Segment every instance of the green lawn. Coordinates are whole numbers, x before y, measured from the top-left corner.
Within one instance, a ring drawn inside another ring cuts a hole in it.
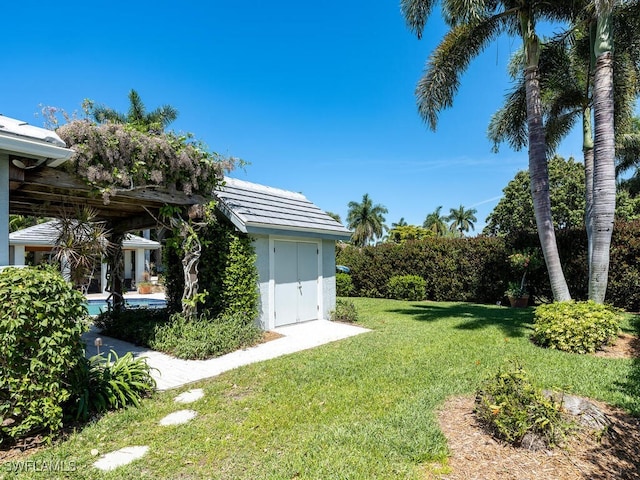
[[[308,351],[241,368],[191,386],[205,389],[205,397],[187,407],[175,405],[172,398],[186,389],[161,393],[143,402],[141,408],[110,414],[67,439],[29,458],[41,462],[63,462],[76,468],[68,478],[251,479],[322,479],[423,478],[427,463],[447,458],[447,444],[436,424],[435,412],[448,396],[473,393],[479,381],[509,360],[518,359],[541,386],[558,388],[606,401],[640,415],[640,363],[630,360],[611,360],[544,350],[530,344],[532,310],[453,303],[407,302],[355,298],[362,324],[374,331]],[[106,474],[93,469],[92,448],[104,453],[132,445],[149,445],[151,451],[141,460]],[[181,408],[193,408],[199,416],[189,424],[166,427],[157,425],[162,417]],[[41,474],[30,472],[16,478],[51,478],[50,471]],[[627,319],[625,329],[633,331],[635,319]],[[0,475],[15,475],[7,473],[7,465],[0,465]]]

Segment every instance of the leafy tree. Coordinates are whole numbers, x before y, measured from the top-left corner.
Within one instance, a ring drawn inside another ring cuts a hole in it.
[[[349,202],[348,206],[349,208],[347,217],[348,227],[353,231],[352,238],[352,242],[358,246],[364,246],[370,243],[376,238],[382,237],[383,233],[386,228],[384,215],[388,213],[387,208],[379,204],[374,205],[368,194],[364,194],[361,203],[353,201]]]
[[[479,55],[489,43],[504,33],[519,36],[523,42],[529,154],[529,170],[532,181],[532,193],[538,231],[555,299],[561,301],[570,299],[570,295],[560,262],[551,216],[546,159],[546,147],[543,127],[538,68],[541,43],[536,33],[536,22],[540,20],[556,20],[570,17],[575,7],[572,2],[542,2],[534,0],[513,1],[475,0],[461,2],[457,0],[441,0],[441,5],[445,19],[451,28],[429,59],[423,76],[416,88],[419,113],[432,129],[436,128],[438,114],[443,109],[451,106],[462,75],[473,58]],[[426,21],[436,3],[436,0],[401,0],[402,11],[409,27],[420,38],[425,27]]]
[[[108,107],[102,105],[89,107],[89,113],[91,117],[99,123],[111,122],[115,123],[128,124],[145,133],[157,133],[162,131],[177,118],[178,112],[175,108],[169,105],[164,105],[155,109],[148,113],[138,92],[132,89],[128,96],[130,104],[128,112],[124,114]]]
[[[476,208],[467,210],[462,204],[457,209],[453,208],[450,209],[450,214],[446,219],[451,222],[449,227],[451,231],[459,231],[462,238],[465,232],[475,229],[474,222],[478,222],[475,215],[477,212]]]
[[[448,230],[447,221],[447,216],[441,215],[442,206],[438,206],[432,213],[428,214],[424,222],[423,223],[423,227],[435,233],[436,236],[445,236]]]
[[[392,228],[388,234],[388,240],[394,243],[403,243],[412,240],[419,240],[430,236],[434,236],[433,232],[422,227],[414,225],[400,225]]]
[[[584,225],[584,210],[585,206],[584,187],[584,168],[582,164],[575,162],[573,158],[566,160],[556,155],[549,163],[549,169],[551,204],[555,228],[559,229],[580,226]],[[504,235],[520,231],[534,232],[536,228],[532,198],[530,192],[530,179],[527,171],[523,170],[516,174],[503,191],[504,195],[487,218],[487,224],[482,233],[493,235]]]

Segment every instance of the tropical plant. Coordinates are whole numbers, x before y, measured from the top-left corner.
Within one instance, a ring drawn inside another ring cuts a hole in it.
[[[374,239],[382,237],[383,233],[386,228],[384,215],[388,213],[387,208],[379,204],[374,205],[368,194],[364,194],[361,203],[353,201],[349,202],[348,207],[349,208],[347,216],[348,228],[353,231],[351,239],[354,244],[358,246],[364,246],[371,243]]]
[[[477,210],[472,208],[467,210],[462,204],[457,209],[453,208],[450,209],[450,214],[447,218],[447,221],[451,222],[448,228],[452,231],[459,231],[462,238],[465,232],[469,232],[469,230],[474,230],[475,228],[474,222],[477,222],[476,214]]]
[[[543,126],[538,71],[538,60],[542,44],[536,33],[536,21],[541,20],[556,20],[571,16],[573,6],[562,2],[542,2],[527,0],[520,2],[479,0],[465,2],[442,0],[441,4],[445,19],[451,28],[429,59],[424,75],[416,87],[419,113],[432,129],[436,127],[438,114],[444,108],[450,107],[459,85],[459,79],[470,63],[489,43],[503,33],[519,35],[523,41],[526,101],[527,109],[529,155],[529,168],[536,222],[555,298],[559,300],[571,299],[561,266],[552,223],[546,164],[546,147]],[[408,26],[420,39],[429,15],[437,2],[433,0],[401,0],[401,7]]]
[[[109,241],[109,232],[105,223],[96,220],[96,212],[87,206],[77,208],[73,212],[61,211],[60,217],[53,224],[57,233],[53,250],[53,259],[60,263],[64,272],[68,269],[72,283],[86,292],[95,274],[96,270],[101,264],[102,258],[108,255],[115,246]]]
[[[386,240],[391,242],[398,243],[413,240],[417,240],[434,235],[432,231],[426,229],[415,225],[405,225],[401,226],[396,226],[389,230]]]
[[[447,232],[448,228],[447,223],[447,216],[441,215],[442,206],[438,206],[432,213],[428,214],[424,222],[423,223],[423,227],[433,232],[438,236],[445,236]]]
[[[113,123],[128,124],[145,133],[157,133],[161,132],[178,117],[178,111],[170,105],[164,105],[155,109],[148,113],[140,96],[137,91],[132,89],[128,95],[130,105],[128,112],[124,114],[108,107],[101,105],[89,104],[88,109],[88,113],[93,119],[99,123],[111,122]]]

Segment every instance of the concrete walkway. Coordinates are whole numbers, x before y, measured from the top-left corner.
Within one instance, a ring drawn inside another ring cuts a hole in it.
[[[156,381],[158,390],[172,389],[202,379],[212,377],[229,370],[248,364],[278,357],[363,333],[370,330],[358,326],[322,320],[317,320],[273,329],[283,337],[246,349],[236,351],[210,360],[181,360],[165,354],[119,340],[100,335],[95,326],[82,336],[87,345],[87,357],[97,354],[94,342],[98,335],[102,340],[101,352],[107,353],[112,349],[120,356],[131,351],[135,357],[145,357],[153,370],[152,375]]]

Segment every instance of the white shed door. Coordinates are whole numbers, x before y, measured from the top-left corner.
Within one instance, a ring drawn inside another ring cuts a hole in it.
[[[275,292],[274,296],[275,314],[275,327],[310,320],[318,319],[318,248],[316,243],[278,241],[274,241],[274,264]]]

